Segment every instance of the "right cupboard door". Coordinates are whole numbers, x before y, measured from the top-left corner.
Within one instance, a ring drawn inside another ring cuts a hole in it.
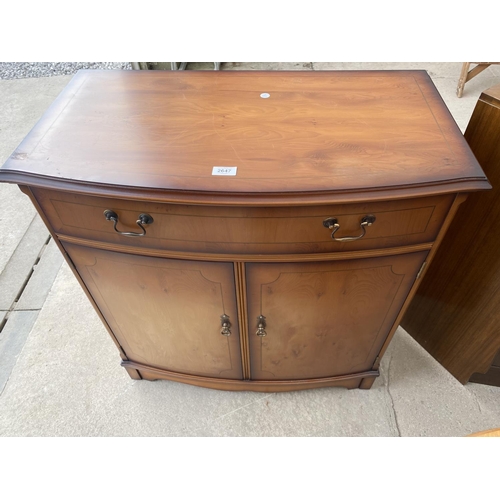
[[[246,263],[251,380],[282,380],[319,378],[350,374],[371,370],[374,362],[405,301],[428,252],[416,252],[407,254],[365,259],[306,263]]]

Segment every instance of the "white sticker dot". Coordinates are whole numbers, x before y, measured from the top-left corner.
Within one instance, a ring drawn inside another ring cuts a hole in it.
[[[269,98],[270,96],[270,94],[268,93],[264,93],[260,94],[260,97],[263,98]]]

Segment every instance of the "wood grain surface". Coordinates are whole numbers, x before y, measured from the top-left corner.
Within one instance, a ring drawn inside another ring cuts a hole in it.
[[[247,264],[248,327],[251,364],[251,378],[257,380],[277,380],[331,377],[370,370],[384,342],[428,252],[419,252],[413,254],[340,262],[270,264]],[[260,314],[266,318],[266,337],[257,336],[257,318]]]
[[[252,194],[380,191],[443,185],[450,182],[465,183],[462,190],[470,190],[470,184],[483,189],[488,187],[485,177],[428,75],[423,71],[223,72],[196,72],[80,71],[0,170],[0,179],[32,185],[62,181],[89,191],[104,192],[110,187],[183,193],[195,200],[194,193],[228,193]],[[212,176],[213,166],[237,166],[237,176]],[[261,93],[270,93],[270,98],[262,99]]]
[[[134,256],[65,244],[64,247],[120,343],[129,360],[172,371],[196,375],[235,379],[242,379],[242,372],[237,308],[234,286],[233,266],[228,263],[218,263],[181,261]],[[228,314],[231,324],[231,336],[220,335],[222,314]]]
[[[500,146],[500,86],[481,94],[465,133],[465,137],[491,182],[494,190],[482,193],[473,193],[460,207],[437,253],[433,264],[424,277],[420,286],[402,321],[402,326],[433,356],[462,383],[466,383],[475,372],[484,373],[488,371],[500,348],[499,316],[500,304],[500,260],[498,246],[500,237]],[[474,381],[478,382],[500,385],[500,370],[495,370],[488,376],[475,376]]]
[[[265,381],[253,380],[234,380],[196,376],[179,373],[151,367],[128,361],[123,361],[121,365],[127,369],[134,370],[139,373],[144,380],[156,380],[161,379],[175,381],[208,388],[222,390],[238,391],[273,392],[279,392],[301,390],[329,387],[343,387],[349,389],[358,388],[362,380],[374,379],[379,376],[378,370],[372,370],[368,372],[358,373],[335,377],[329,377],[318,379],[292,380],[281,381],[279,380]]]
[[[221,254],[241,253],[254,254],[296,254],[356,251],[406,246],[434,241],[453,201],[453,195],[438,196],[394,201],[320,206],[282,207],[206,207],[143,202],[79,195],[56,190],[33,189],[34,194],[57,234],[122,245],[176,251]],[[106,209],[113,209],[119,217],[118,229],[122,231],[141,232],[136,223],[140,213],[147,212],[155,221],[146,228],[146,237],[128,237],[117,234],[113,229],[113,223],[106,220],[103,214]],[[361,235],[360,222],[368,214],[374,215],[376,220],[362,239],[349,242],[339,242],[331,239],[331,231],[322,224],[325,219],[334,216],[339,220],[340,228],[334,236],[338,238]]]
[[[29,195],[119,349],[122,364],[133,379],[164,379],[218,389],[272,392],[334,386],[369,389],[377,376],[381,359],[418,284],[425,259],[429,265],[465,193],[491,187],[428,75],[422,71],[292,72],[119,72],[80,71],[0,170],[0,182],[16,182]],[[117,234],[103,215],[106,208],[119,214],[118,231],[139,232],[138,215],[148,212],[154,220],[141,238]],[[340,225],[336,238],[361,236],[360,222],[366,214],[376,218],[361,239],[337,242],[322,222],[336,216]],[[237,167],[236,176],[212,176],[213,167]],[[266,316],[266,337],[257,337],[257,315]],[[221,336],[221,317],[229,315],[230,336]],[[467,230],[477,235],[477,221],[466,220]]]

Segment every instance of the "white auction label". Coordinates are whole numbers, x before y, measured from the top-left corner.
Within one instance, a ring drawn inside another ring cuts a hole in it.
[[[214,166],[212,171],[212,175],[220,175],[224,176],[225,175],[232,176],[236,176],[237,172],[237,167],[235,166]]]

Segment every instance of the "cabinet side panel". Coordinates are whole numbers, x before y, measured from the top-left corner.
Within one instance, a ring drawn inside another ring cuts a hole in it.
[[[122,348],[117,339],[86,286],[69,255],[67,253],[61,241],[58,237],[43,208],[39,203],[31,187],[21,185],[19,187],[21,191],[29,197],[49,231],[51,235],[74,275],[105,327],[119,351],[120,356],[122,360],[127,360],[126,356]],[[135,379],[140,379],[139,374],[132,371],[129,371],[130,376]]]
[[[499,321],[500,299],[500,259],[498,255],[498,242],[500,238],[500,138],[500,108],[479,101],[475,109],[465,134],[467,140],[493,186],[492,190],[473,194],[460,206],[438,250],[436,255],[402,321],[402,325],[426,350],[461,382],[465,383],[473,373],[487,371],[500,347]]]

